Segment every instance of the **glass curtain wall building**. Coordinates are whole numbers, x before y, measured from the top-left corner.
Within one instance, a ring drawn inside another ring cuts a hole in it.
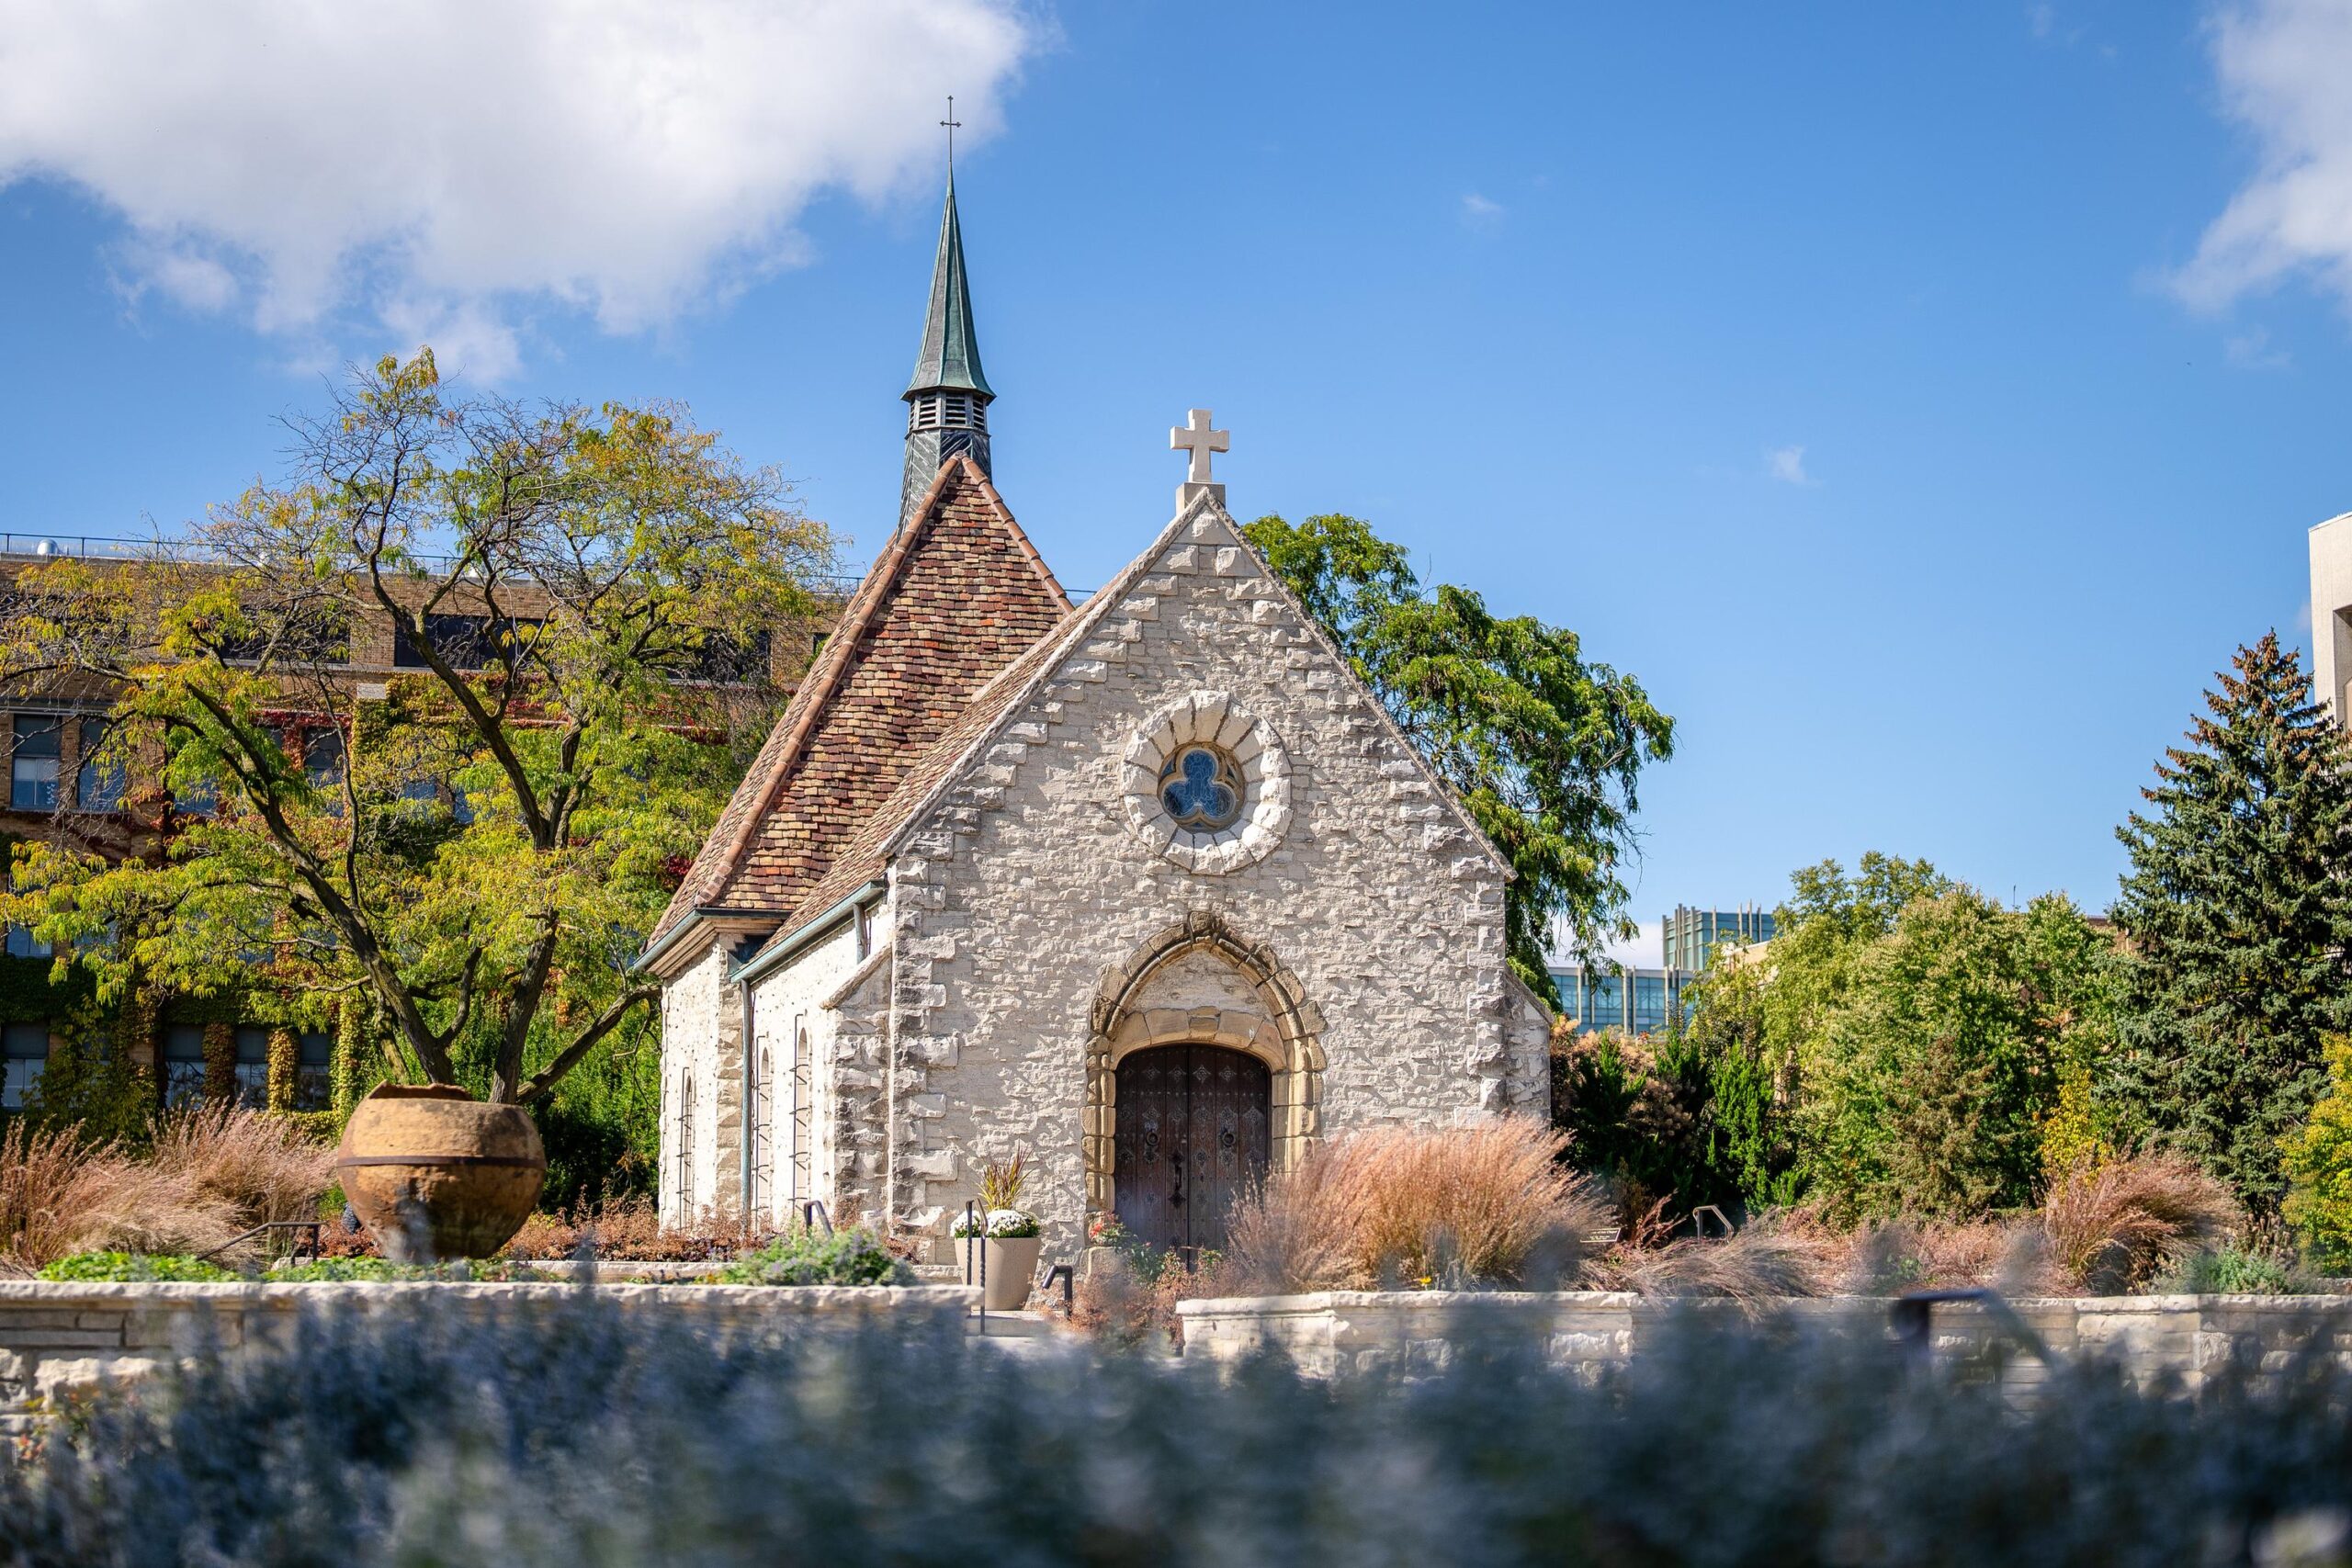
[[[1579,1032],[1608,1028],[1630,1034],[1663,1033],[1681,1010],[1684,986],[1700,976],[1722,951],[1770,941],[1776,927],[1771,912],[1749,904],[1732,909],[1702,909],[1680,905],[1660,921],[1663,967],[1609,965],[1589,972],[1577,964],[1554,964],[1551,971],[1571,1027]],[[1557,946],[1566,946],[1565,931],[1555,934]]]
[[[1662,1033],[1680,1007],[1683,983],[1695,976],[1689,971],[1667,968],[1629,968],[1618,966],[1588,974],[1581,966],[1568,965],[1551,969],[1567,1019],[1577,1032],[1607,1028],[1632,1034]]]
[[[1770,941],[1776,928],[1772,913],[1749,904],[1732,910],[1707,910],[1680,905],[1661,920],[1663,956],[1667,969],[1696,972],[1705,970],[1718,946],[1732,947]]]

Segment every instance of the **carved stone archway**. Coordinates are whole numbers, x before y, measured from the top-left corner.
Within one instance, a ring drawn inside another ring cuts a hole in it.
[[[1271,1068],[1272,1171],[1290,1171],[1319,1133],[1323,1055],[1319,1041],[1324,1021],[1293,973],[1265,945],[1241,937],[1214,910],[1195,910],[1141,946],[1126,963],[1105,973],[1092,1010],[1086,1061],[1086,1096],[1082,1129],[1088,1211],[1105,1213],[1114,1209],[1114,1173],[1117,1062],[1130,1052],[1149,1046],[1184,1043],[1222,1045],[1258,1056]],[[1189,953],[1214,953],[1246,982],[1258,1007],[1165,1008],[1150,1005],[1150,983],[1167,965]]]

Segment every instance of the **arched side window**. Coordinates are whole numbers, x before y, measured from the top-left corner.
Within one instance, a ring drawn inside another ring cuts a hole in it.
[[[694,1168],[695,1114],[694,1077],[690,1070],[681,1074],[675,1125],[673,1185],[679,1199],[679,1210],[682,1219],[691,1214],[694,1203]]]

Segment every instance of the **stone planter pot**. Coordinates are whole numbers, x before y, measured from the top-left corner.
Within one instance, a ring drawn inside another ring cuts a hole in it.
[[[537,1205],[547,1168],[543,1145],[528,1114],[520,1106],[486,1104],[452,1086],[385,1085],[371,1091],[354,1110],[337,1153],[334,1169],[352,1207],[368,1226],[386,1256],[408,1263],[488,1257],[512,1237]]]
[[[986,1286],[984,1293],[986,1310],[992,1312],[1011,1312],[1024,1308],[1031,1292],[1042,1248],[1043,1236],[984,1239]]]

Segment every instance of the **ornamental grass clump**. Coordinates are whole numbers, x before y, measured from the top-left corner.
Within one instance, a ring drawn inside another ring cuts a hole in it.
[[[39,1130],[17,1119],[0,1133],[0,1266],[22,1275],[75,1253],[105,1249],[148,1254],[203,1253],[229,1243],[242,1228],[236,1206],[225,1196],[193,1186],[179,1170],[130,1156],[115,1142],[85,1140],[75,1126]]]
[[[2143,1154],[2076,1172],[2052,1189],[2044,1202],[2041,1220],[2053,1263],[2075,1287],[2094,1294],[2120,1294],[2143,1285],[2168,1266],[2197,1254],[2218,1249],[2241,1224],[2244,1215],[2226,1187],[2183,1156],[2167,1154]]]
[[[1234,1279],[1274,1292],[1396,1285],[1412,1288],[1553,1283],[1576,1270],[1586,1235],[1612,1228],[1609,1212],[1588,1181],[1558,1163],[1566,1137],[1525,1118],[1501,1118],[1430,1132],[1390,1127],[1366,1131],[1310,1150],[1295,1168],[1238,1203],[1229,1220],[1227,1260]]]
[[[243,1229],[267,1223],[312,1219],[333,1178],[334,1149],[288,1120],[235,1105],[198,1106],[166,1116],[158,1125],[149,1160],[161,1175],[184,1183],[192,1193],[228,1203]]]
[[[2019,1404],[1977,1369],[1905,1366],[1879,1314],[1749,1325],[1683,1314],[1641,1359],[1594,1378],[1467,1347],[1408,1383],[1370,1373],[1323,1385],[1271,1358],[1213,1369],[1067,1346],[1049,1355],[1010,1355],[948,1323],[829,1335],[770,1333],[631,1309],[584,1290],[526,1317],[400,1302],[289,1321],[283,1346],[175,1357],[138,1387],[97,1389],[0,1471],[0,1558],[21,1568],[232,1562],[266,1568],[496,1564],[507,1568],[788,1563],[1194,1565],[1249,1563],[1520,1565],[1969,1564],[2255,1564],[2336,1562],[2352,1518],[2352,1378],[2322,1344],[2270,1371],[2223,1364],[2195,1398],[2139,1382],[2093,1356],[2061,1359]]]

